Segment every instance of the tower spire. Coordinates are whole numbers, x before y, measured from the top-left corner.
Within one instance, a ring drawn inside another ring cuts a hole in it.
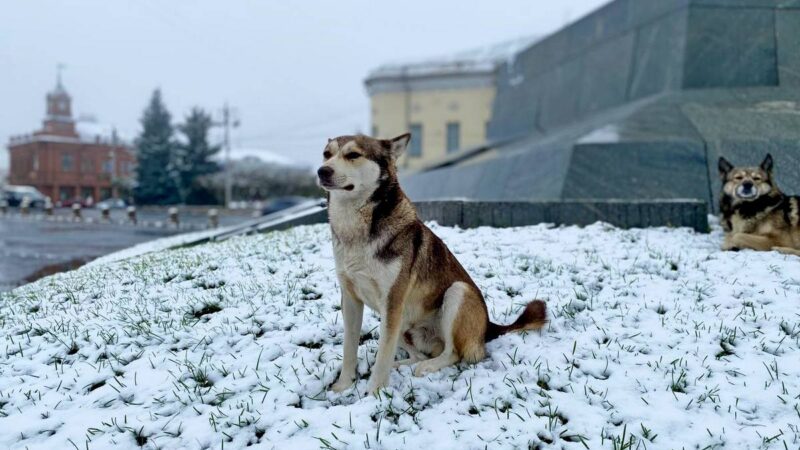
[[[64,87],[62,80],[62,73],[65,66],[61,62],[57,66],[57,73],[56,86],[54,90],[47,94],[47,114],[44,123],[43,131],[48,134],[52,134],[62,136],[76,136],[75,125],[72,117],[71,102],[71,98]]]
[[[62,82],[62,73],[66,66],[62,63],[58,63],[57,66],[57,79],[56,90],[64,90]]]

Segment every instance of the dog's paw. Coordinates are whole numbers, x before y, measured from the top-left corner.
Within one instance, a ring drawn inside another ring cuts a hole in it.
[[[740,249],[735,245],[733,237],[731,236],[726,236],[721,246],[721,250],[726,251],[737,251]]]
[[[385,388],[388,384],[388,380],[378,380],[373,377],[371,377],[368,383],[367,389],[367,393],[371,395],[376,395],[381,389]]]
[[[354,380],[349,379],[345,378],[339,378],[330,388],[333,392],[340,393],[350,388],[354,384]]]
[[[426,375],[437,371],[439,367],[435,367],[430,361],[432,360],[424,360],[426,361],[419,362],[414,369],[414,377],[421,377]]]
[[[399,360],[394,362],[393,365],[394,368],[399,368],[404,366],[411,365],[415,364],[418,360],[414,358],[406,358],[408,359]]]
[[[775,246],[771,248],[773,249],[771,250],[784,254],[791,255],[800,256],[800,250],[790,247],[779,246]]]

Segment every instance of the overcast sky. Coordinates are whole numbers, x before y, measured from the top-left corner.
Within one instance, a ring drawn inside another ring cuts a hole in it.
[[[217,113],[226,100],[237,110],[242,122],[233,139],[235,146],[269,150],[301,162],[316,162],[326,136],[368,130],[368,100],[362,82],[369,69],[393,60],[442,55],[528,35],[546,35],[603,4],[607,0],[499,0],[480,2],[457,0],[408,0],[401,2],[351,1],[175,0],[1,0],[0,5],[0,140],[3,148],[9,136],[38,130],[45,111],[44,94],[55,85],[57,63],[65,63],[64,84],[73,97],[73,112],[95,116],[99,122],[116,126],[124,135],[133,136],[139,131],[139,116],[154,88],[160,87],[174,119],[180,120],[194,104]],[[8,166],[4,147],[0,152],[0,167]]]

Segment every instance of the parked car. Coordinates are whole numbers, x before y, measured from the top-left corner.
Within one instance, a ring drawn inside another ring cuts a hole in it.
[[[92,208],[98,205],[91,196],[83,198],[76,198],[78,197],[62,200],[56,204],[60,207],[72,207],[76,204],[78,204],[83,208]]]
[[[109,209],[123,209],[127,208],[127,204],[124,200],[117,198],[110,198],[99,202],[94,206],[98,209],[103,209],[107,207]]]
[[[1,188],[2,192],[0,195],[7,201],[9,206],[14,207],[19,207],[26,196],[30,201],[30,207],[35,208],[40,208],[44,206],[46,197],[42,193],[32,186],[12,185],[7,185]]]
[[[69,208],[78,203],[82,208],[90,207],[92,206],[87,204],[86,199],[76,198],[69,198],[71,199],[61,200],[58,204],[59,207],[65,207]]]
[[[285,209],[299,205],[303,203],[312,202],[313,200],[305,197],[293,196],[287,197],[279,197],[267,201],[261,210],[261,215],[267,215],[275,213]]]

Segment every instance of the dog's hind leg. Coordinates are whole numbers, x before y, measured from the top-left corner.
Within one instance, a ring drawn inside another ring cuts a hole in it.
[[[800,256],[800,250],[794,248],[788,247],[783,247],[777,246],[772,248],[772,250],[785,254],[791,255]]]
[[[353,384],[356,379],[357,353],[363,316],[363,303],[355,299],[343,289],[341,303],[344,326],[343,359],[341,371],[338,379],[330,388],[336,392],[342,392]]]
[[[400,340],[400,348],[404,350],[408,353],[409,357],[406,359],[395,361],[394,367],[398,367],[406,365],[411,365],[423,360],[426,359],[426,355],[415,348],[413,342],[407,342],[405,335]]]
[[[440,354],[434,358],[419,362],[415,369],[414,376],[420,376],[437,371],[463,359],[468,362],[475,362],[485,357],[485,350],[483,341],[487,319],[485,310],[480,307],[480,298],[478,293],[474,292],[474,288],[466,283],[456,282],[448,288],[445,293],[441,310],[440,335],[444,342],[444,348]]]

